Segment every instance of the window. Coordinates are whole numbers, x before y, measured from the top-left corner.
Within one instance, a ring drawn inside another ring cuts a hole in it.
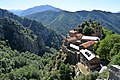
[[[92,55],[87,52],[84,53],[89,57]]]

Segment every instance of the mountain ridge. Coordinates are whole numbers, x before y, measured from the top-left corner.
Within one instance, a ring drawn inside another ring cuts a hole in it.
[[[31,14],[38,12],[42,12],[45,11],[50,10],[58,12],[62,10],[61,9],[53,7],[54,6],[48,5],[39,5],[41,6],[37,6],[29,8],[25,10],[19,11],[17,14],[16,10],[9,10],[12,12],[17,15],[21,16],[25,16]]]
[[[63,11],[57,12],[51,11],[47,11],[35,13],[24,17],[31,19],[36,20],[43,23],[44,25],[48,26],[48,27],[53,29],[63,34],[64,36],[70,29],[74,28],[81,23],[81,22],[86,21],[90,19],[94,21],[98,21],[102,24],[101,25],[108,27],[107,28],[112,30],[117,33],[120,33],[120,26],[119,28],[120,22],[119,24],[120,18],[120,14],[116,13],[114,13],[103,11],[98,10],[95,10],[91,11],[79,11],[75,12]],[[49,14],[50,13],[52,14]]]

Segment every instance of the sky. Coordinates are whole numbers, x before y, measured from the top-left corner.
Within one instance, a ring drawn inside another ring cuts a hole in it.
[[[0,8],[10,10],[15,9],[15,10],[19,9],[24,10],[35,6],[46,5],[51,5],[51,6],[65,10],[75,12],[73,11],[88,10],[86,11],[97,10],[107,11],[114,12],[119,12],[120,10],[120,0],[0,0]]]

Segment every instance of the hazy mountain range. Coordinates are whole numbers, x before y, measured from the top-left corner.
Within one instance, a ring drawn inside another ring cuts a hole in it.
[[[42,12],[48,10],[56,11],[57,12],[61,11],[61,9],[53,7],[54,6],[46,5],[40,5],[42,6],[37,6],[24,10],[10,10],[10,12],[12,12],[17,15],[21,16],[25,16],[31,14],[38,12]]]
[[[16,10],[12,9],[14,10],[8,10],[11,12],[17,15],[21,15],[24,10],[19,10],[21,9]]]

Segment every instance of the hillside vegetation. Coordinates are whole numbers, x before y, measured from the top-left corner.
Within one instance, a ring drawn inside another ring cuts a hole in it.
[[[73,70],[71,66],[68,64],[64,64],[64,63],[61,59],[59,54],[55,52],[54,51],[54,49],[50,49],[54,52],[54,54],[48,53],[46,53],[42,56],[44,57],[41,57],[35,54],[28,52],[28,51],[20,53],[20,52],[16,50],[12,50],[5,41],[0,41],[0,65],[1,63],[0,68],[0,80],[51,80],[55,79],[64,80],[62,79],[67,80],[72,80],[72,74]]]

